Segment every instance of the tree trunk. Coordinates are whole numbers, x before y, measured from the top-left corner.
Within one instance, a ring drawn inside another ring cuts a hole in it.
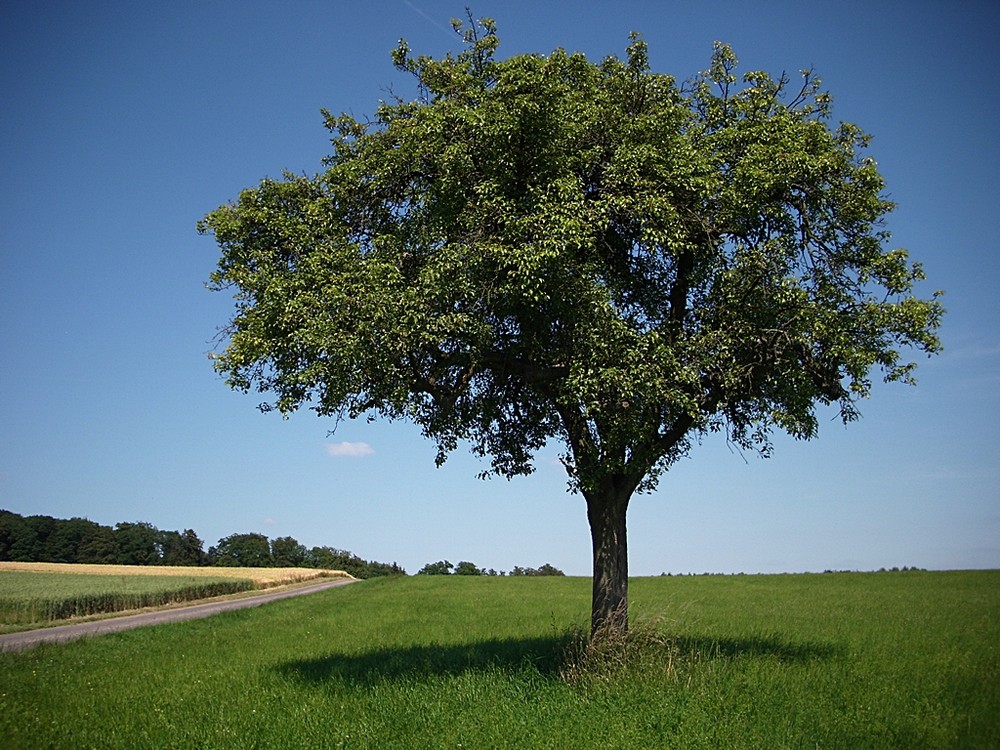
[[[606,490],[603,494],[587,496],[588,513],[593,545],[593,585],[591,637],[598,638],[627,633],[628,625],[627,597],[628,591],[628,568],[626,522],[626,515],[630,493],[624,494]]]

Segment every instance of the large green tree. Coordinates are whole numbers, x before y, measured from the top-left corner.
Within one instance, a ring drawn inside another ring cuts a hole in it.
[[[199,223],[222,248],[212,284],[234,292],[236,308],[215,363],[233,388],[274,395],[264,407],[288,413],[308,403],[321,415],[413,420],[438,446],[438,462],[462,442],[490,461],[487,472],[509,477],[532,472],[533,454],[553,438],[562,442],[571,487],[585,498],[593,543],[593,629],[627,627],[626,511],[633,493],[653,490],[662,473],[706,433],[723,430],[733,443],[768,454],[775,429],[808,439],[817,433],[817,409],[828,405],[849,422],[859,415],[855,404],[870,393],[873,371],[890,381],[909,381],[913,365],[902,351],[937,352],[940,303],[914,294],[923,270],[900,249],[890,249],[882,220],[892,208],[861,129],[831,120],[830,99],[810,71],[797,82],[755,71],[737,78],[733,50],[717,44],[708,70],[683,83],[649,69],[646,44],[634,34],[625,59],[611,56],[598,63],[564,51],[497,59],[495,25],[489,20],[456,29],[464,36],[463,52],[440,59],[412,55],[403,41],[392,58],[420,87],[416,99],[383,102],[369,121],[324,113],[333,148],[321,174],[263,181]]]

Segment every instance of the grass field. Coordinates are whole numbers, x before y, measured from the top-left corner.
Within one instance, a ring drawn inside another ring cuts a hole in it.
[[[574,658],[576,635],[589,617],[589,580],[568,578],[411,577],[377,580],[217,617],[0,655],[0,732],[5,748],[778,748],[1000,748],[1000,571],[657,578],[632,581],[634,630],[646,636],[643,648],[581,667]]]
[[[118,612],[189,601],[304,581],[344,573],[302,568],[226,568],[103,565],[69,565],[49,563],[22,563],[0,562],[0,633],[32,626],[50,624],[70,618]]]

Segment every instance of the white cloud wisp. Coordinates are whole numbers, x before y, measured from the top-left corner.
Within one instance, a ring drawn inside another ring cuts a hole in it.
[[[374,449],[368,444],[364,442],[348,442],[343,442],[326,444],[326,450],[329,455],[333,457],[362,457],[372,455],[375,453]]]

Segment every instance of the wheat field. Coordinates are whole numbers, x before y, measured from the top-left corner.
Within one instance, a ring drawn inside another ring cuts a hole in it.
[[[350,577],[344,572],[303,568],[265,568],[150,566],[0,562],[0,633],[48,625],[67,619],[130,611],[150,607],[170,605],[335,577]]]
[[[0,572],[37,572],[71,574],[124,576],[191,576],[217,579],[230,578],[252,580],[258,589],[330,577],[351,577],[342,571],[295,567],[278,568],[168,566],[147,566],[26,562],[0,562]]]

